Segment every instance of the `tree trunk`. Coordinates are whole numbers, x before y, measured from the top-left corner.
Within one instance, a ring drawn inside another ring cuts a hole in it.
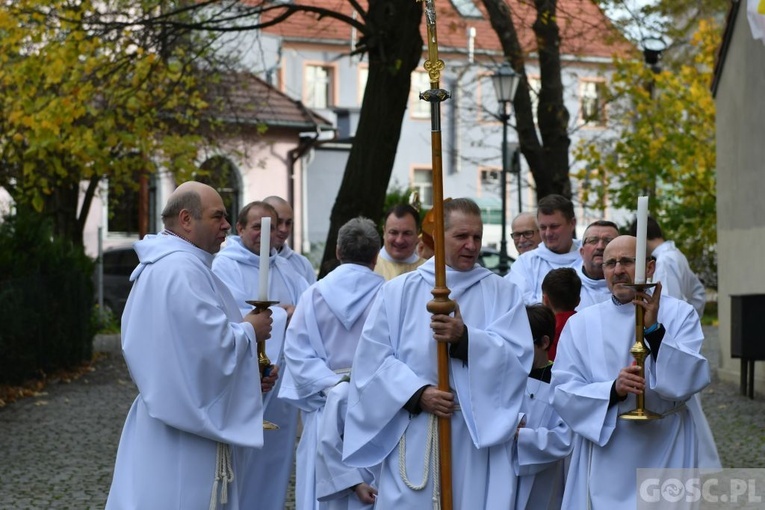
[[[526,77],[524,56],[527,52],[521,46],[509,6],[504,0],[481,0],[487,10],[491,24],[499,39],[505,56],[515,71],[524,76],[513,103],[520,148],[529,166],[536,185],[537,199],[556,193],[571,198],[571,188],[568,176],[568,150],[570,142],[568,135],[568,113],[564,105],[559,51],[560,38],[555,16],[556,0],[536,0],[537,19],[534,25],[540,62],[541,83],[536,124],[533,114],[531,95]],[[537,132],[537,124],[542,137],[540,142]]]
[[[370,0],[366,23],[368,33],[359,44],[366,44],[369,54],[369,72],[358,125],[340,188],[330,216],[330,227],[323,256],[320,277],[325,276],[328,263],[335,260],[335,255],[338,229],[347,221],[360,215],[377,222],[381,215],[387,189],[391,176],[402,124],[409,97],[411,72],[416,68],[421,58],[423,45],[420,33],[422,6],[413,0]]]
[[[80,190],[79,184],[63,183],[52,189],[52,193],[45,198],[42,214],[46,217],[51,218],[53,229],[53,235],[57,238],[70,240],[75,246],[83,246],[83,231],[78,221],[77,209]]]
[[[569,167],[569,153],[570,139],[568,135],[569,114],[564,104],[560,57],[560,34],[556,19],[557,0],[535,0],[537,18],[533,26],[536,37],[540,64],[541,86],[539,97],[537,119],[542,140],[544,165],[539,170],[540,179],[535,175],[537,186],[537,193],[540,198],[549,194],[556,193],[571,198],[571,185],[568,177]]]

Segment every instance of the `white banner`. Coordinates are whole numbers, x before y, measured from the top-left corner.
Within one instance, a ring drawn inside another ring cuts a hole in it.
[[[765,45],[765,0],[748,0],[747,9],[747,15],[751,31],[754,38],[761,40]]]

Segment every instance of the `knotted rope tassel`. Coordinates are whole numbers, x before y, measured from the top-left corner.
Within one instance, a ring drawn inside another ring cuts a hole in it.
[[[416,485],[409,479],[406,469],[406,431],[402,436],[399,442],[399,469],[400,475],[406,486],[411,489],[417,491],[423,490],[426,486],[428,481],[429,473],[433,472],[433,493],[432,498],[434,510],[440,510],[440,482],[439,459],[437,418],[431,414],[428,423],[423,474],[423,479],[421,483]]]
[[[216,500],[217,493],[220,485],[220,504],[225,506],[228,501],[228,486],[234,479],[234,474],[232,466],[230,446],[219,442],[217,446],[215,476],[209,508],[209,510],[215,510],[218,508]]]

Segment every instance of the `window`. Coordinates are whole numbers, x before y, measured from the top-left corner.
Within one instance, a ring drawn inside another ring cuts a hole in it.
[[[499,196],[487,196],[483,197],[477,198],[475,200],[481,211],[481,215],[484,225],[500,225],[502,216],[502,202]]]
[[[481,189],[484,189],[488,191],[494,191],[497,186],[499,186],[501,178],[501,169],[493,168],[489,168],[485,169],[480,170]]]
[[[580,97],[581,99],[580,112],[581,119],[583,123],[599,126],[605,125],[605,106],[603,98],[604,81],[582,81],[580,84]]]
[[[236,231],[235,223],[239,212],[243,206],[241,202],[241,184],[238,170],[234,164],[227,158],[222,156],[215,156],[203,162],[200,168],[204,173],[196,176],[196,180],[211,186],[220,194],[227,212],[232,232]]]
[[[334,89],[333,83],[334,77],[333,68],[329,66],[317,65],[305,65],[305,77],[304,84],[305,96],[304,103],[309,107],[319,109],[325,109],[333,105]]]
[[[418,192],[422,208],[432,208],[433,202],[432,169],[428,168],[416,168],[413,172],[413,182],[411,187]]]
[[[495,123],[499,121],[499,116],[501,112],[501,106],[497,99],[497,95],[494,86],[491,73],[480,73],[476,79],[477,83],[476,96],[478,98],[477,105],[477,118],[478,122],[487,123]]]
[[[471,18],[482,18],[482,14],[475,4],[473,0],[451,0],[452,5],[453,5],[462,17]]]
[[[132,178],[119,185],[111,180],[103,180],[102,189],[106,195],[106,231],[110,234],[116,234],[118,238],[124,236],[131,237],[141,234],[141,219],[146,222],[144,227],[148,233],[159,232],[159,215],[157,211],[157,179],[156,168],[152,166],[148,174],[143,174],[148,170],[140,170],[132,172]],[[140,189],[143,182],[146,186],[145,195],[141,196]],[[141,200],[146,200],[143,204],[143,212],[141,212]]]
[[[419,98],[420,93],[430,89],[430,82],[428,72],[417,70],[412,73],[411,78],[410,105],[410,117],[417,119],[430,119],[430,103]]]
[[[137,185],[114,186],[110,180],[108,190],[108,231],[112,233],[119,233],[127,235],[137,235],[139,231],[139,193]],[[139,183],[137,174],[133,183]]]

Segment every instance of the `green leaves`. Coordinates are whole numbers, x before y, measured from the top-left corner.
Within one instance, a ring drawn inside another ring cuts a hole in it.
[[[716,238],[715,109],[709,86],[715,49],[720,37],[720,28],[711,21],[702,20],[691,40],[693,51],[689,59],[654,74],[639,60],[616,59],[611,91],[615,99],[609,107],[609,115],[618,132],[617,138],[582,144],[575,150],[575,158],[587,165],[576,177],[589,183],[583,196],[588,207],[605,210],[607,199],[610,206],[634,210],[637,195],[648,193],[651,197],[650,210],[668,234],[686,254],[695,272],[707,272],[713,263]]]
[[[191,172],[195,166],[194,158],[204,141],[196,132],[199,119],[209,105],[203,100],[205,89],[194,62],[207,57],[212,45],[201,36],[174,39],[182,42],[159,49],[149,28],[115,23],[119,19],[127,22],[130,16],[139,18],[169,5],[168,1],[88,0],[18,0],[0,5],[0,185],[11,188],[14,200],[31,204],[38,211],[45,210],[55,189],[60,186],[70,187],[93,176],[106,177],[112,182],[131,182],[137,168],[147,169],[144,159],[132,156],[141,154],[168,168]],[[121,17],[100,15],[110,9]],[[164,162],[163,157],[176,159]]]

